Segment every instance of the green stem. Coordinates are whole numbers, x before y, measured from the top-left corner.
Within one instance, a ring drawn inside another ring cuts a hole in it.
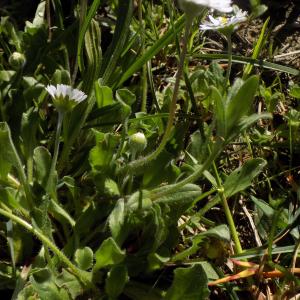
[[[33,181],[33,155],[31,152],[27,160],[27,178],[29,183],[32,183]]]
[[[226,90],[227,88],[228,83],[229,85],[230,76],[232,64],[232,44],[231,35],[230,33],[226,35],[228,46],[228,65],[226,74],[225,89]]]
[[[127,193],[128,195],[131,194],[132,190],[133,182],[134,174],[130,173],[128,174],[129,178],[127,188]],[[135,160],[137,152],[135,151],[137,150],[133,150],[132,153],[132,155],[131,160]]]
[[[56,131],[55,141],[54,152],[52,160],[48,178],[46,185],[46,191],[48,192],[52,192],[52,188],[54,188],[51,186],[53,181],[55,169],[56,169],[56,165],[58,156],[59,148],[59,143],[62,126],[62,125],[64,114],[60,112],[58,114],[57,130]]]
[[[235,244],[235,249],[236,253],[234,254],[241,254],[243,251],[239,238],[238,232],[237,232],[233,217],[230,210],[227,200],[224,193],[224,189],[222,187],[218,192],[222,201],[222,203],[226,217],[233,240]]]
[[[84,273],[75,266],[51,241],[48,237],[47,237],[39,230],[35,228],[30,224],[19,217],[15,215],[8,211],[4,210],[0,208],[0,215],[4,216],[10,219],[26,229],[33,234],[56,255],[60,260],[62,262],[67,266],[68,266],[74,275],[87,287],[94,288],[96,289],[93,284]]]
[[[193,20],[187,18],[186,22],[185,31],[182,44],[183,44],[182,52],[181,52],[179,61],[178,70],[176,76],[175,82],[172,99],[169,110],[169,116],[165,131],[165,132],[159,145],[156,150],[147,156],[133,161],[119,171],[122,172],[129,170],[132,171],[144,165],[157,158],[164,148],[167,143],[168,142],[173,125],[175,117],[177,98],[180,84],[180,80],[183,72],[184,63],[187,50],[187,43],[189,35]]]
[[[215,162],[213,162],[213,169],[216,177],[216,181],[218,186],[218,193],[221,199],[226,218],[233,240],[235,244],[235,249],[236,253],[234,254],[241,254],[243,251],[236,228],[233,217],[230,210],[224,190],[221,179],[218,172]]]

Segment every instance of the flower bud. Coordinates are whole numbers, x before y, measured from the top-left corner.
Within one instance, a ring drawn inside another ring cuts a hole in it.
[[[24,54],[18,52],[14,52],[10,55],[9,59],[9,63],[11,66],[13,68],[17,70],[23,68],[26,62],[26,58],[25,58]]]
[[[143,151],[146,147],[147,145],[147,140],[145,136],[142,132],[137,132],[129,137],[129,145],[132,150],[132,151],[139,152]]]

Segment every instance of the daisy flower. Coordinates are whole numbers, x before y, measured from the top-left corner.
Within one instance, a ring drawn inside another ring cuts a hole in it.
[[[238,28],[238,25],[242,22],[246,21],[247,19],[247,12],[245,12],[240,9],[236,6],[234,6],[233,9],[233,14],[230,18],[224,17],[219,17],[215,18],[211,15],[208,16],[210,22],[204,22],[200,27],[201,30],[215,30],[219,31],[223,33],[231,33]]]
[[[232,11],[231,2],[231,0],[178,0],[178,3],[181,9],[188,15],[192,17],[199,15],[202,11],[204,7],[217,10],[224,13],[228,13]]]
[[[46,88],[47,91],[50,95],[52,97],[54,106],[56,107],[59,112],[63,113],[70,110],[74,107],[79,103],[83,101],[87,98],[87,95],[83,92],[77,89],[73,89],[71,86],[62,84],[57,84],[56,86],[52,85],[48,85]]]

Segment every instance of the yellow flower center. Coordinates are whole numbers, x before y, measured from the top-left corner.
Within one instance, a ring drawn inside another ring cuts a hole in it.
[[[223,26],[224,25],[228,22],[228,19],[225,17],[220,17],[219,19]]]

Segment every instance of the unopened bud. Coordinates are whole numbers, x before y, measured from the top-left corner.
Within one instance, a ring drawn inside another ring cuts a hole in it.
[[[145,136],[142,132],[137,132],[129,137],[129,145],[132,150],[136,152],[140,152],[142,151],[146,148],[147,144],[147,140]]]
[[[18,52],[14,52],[10,55],[9,59],[9,63],[14,69],[18,69],[23,68],[26,62],[26,58],[25,58],[24,54]]]

